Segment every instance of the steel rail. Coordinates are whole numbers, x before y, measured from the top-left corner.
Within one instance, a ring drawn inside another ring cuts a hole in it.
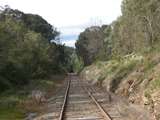
[[[70,85],[71,78],[69,78],[67,85],[67,89],[66,90],[64,99],[62,107],[59,118],[59,120],[63,120],[66,106],[68,96]]]
[[[83,85],[83,87],[93,101],[99,109],[101,113],[105,120],[112,120],[111,116],[108,114],[98,102],[92,94],[93,93],[89,92],[89,90],[85,87]]]
[[[89,96],[99,109],[102,116],[103,116],[104,120],[112,120],[112,118],[110,116],[103,108],[98,102],[92,94],[86,87],[81,85],[82,88],[87,92]],[[62,107],[59,118],[59,120],[63,120],[64,119],[64,115],[66,107],[67,100],[69,93],[69,91],[71,79],[70,77],[67,84],[67,86],[64,99]],[[79,80],[78,80],[79,82],[81,81]]]

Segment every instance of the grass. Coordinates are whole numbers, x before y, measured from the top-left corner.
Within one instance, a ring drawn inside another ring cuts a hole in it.
[[[160,87],[160,79],[156,79],[156,80],[151,81],[151,88],[152,90],[157,89],[159,89]]]
[[[110,85],[110,90],[114,92],[117,88],[123,79],[125,77],[134,70],[136,70],[136,69],[138,65],[143,63],[144,59],[141,55],[132,54],[130,55],[124,56],[123,58],[119,59],[114,59],[107,61],[96,61],[95,64],[92,65],[87,69],[91,72],[88,74],[88,78],[96,81],[102,85],[104,80],[109,80],[111,87]],[[149,67],[151,67],[150,65]]]
[[[29,99],[28,96],[30,93],[31,95],[32,90],[41,90],[46,92],[48,98],[50,95],[54,95],[51,93],[53,93],[55,85],[62,82],[65,76],[64,75],[58,76],[59,75],[55,76],[50,77],[52,78],[45,79],[41,79],[33,80],[32,79],[31,84],[24,86],[20,89],[11,89],[4,92],[0,94],[0,120],[22,120],[27,116],[25,116],[27,111],[30,110],[28,111],[32,112],[32,108],[34,107],[30,106],[31,107],[26,109],[25,106],[21,106],[20,103],[21,101],[25,101]],[[38,110],[40,106],[40,104],[39,107],[33,109]]]
[[[14,89],[9,89],[11,90],[8,90],[0,94],[0,120],[23,120],[25,118],[25,114],[23,110],[19,108],[18,107],[17,105],[20,100],[25,98],[24,97],[23,95],[19,95],[18,91]]]
[[[25,118],[25,114],[24,110],[18,107],[18,104],[20,100],[25,99],[26,96],[22,95],[19,94],[18,91],[14,90],[16,89],[11,89],[13,90],[9,90],[4,92],[0,95],[0,120],[23,120]]]
[[[0,120],[23,120],[25,118],[25,114],[23,110],[21,110],[15,106],[9,107],[4,106],[0,106]]]

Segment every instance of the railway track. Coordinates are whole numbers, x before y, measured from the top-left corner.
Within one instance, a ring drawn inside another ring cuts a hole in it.
[[[103,108],[102,104],[100,104],[100,100],[102,102],[107,102],[109,101],[109,97],[105,97],[106,95],[106,93],[104,97],[104,93],[99,93],[99,96],[96,95],[96,90],[94,89],[86,83],[84,83],[81,81],[80,81],[78,77],[74,75],[70,75],[70,79],[68,81],[68,85],[65,93],[65,97],[64,100],[60,114],[59,120],[113,120],[115,117],[114,115],[113,119],[108,112]],[[104,98],[96,99],[101,96],[100,95]],[[120,117],[116,115],[116,119],[117,118],[121,118]],[[111,111],[114,112],[116,111]],[[113,113],[112,114],[113,116]]]
[[[46,111],[49,113],[41,116],[33,120],[123,120],[120,115],[117,111],[112,105],[109,101],[110,98],[108,94],[100,89],[89,85],[89,84],[84,81],[80,80],[78,76],[74,75],[69,75],[64,86],[59,94],[55,97],[50,100],[50,106],[48,107],[53,108],[49,110],[51,111]]]

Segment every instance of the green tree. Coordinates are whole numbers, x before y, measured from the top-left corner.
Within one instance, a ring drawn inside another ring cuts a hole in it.
[[[29,83],[31,79],[43,78],[55,73],[61,72],[65,73],[68,69],[68,67],[70,64],[70,52],[68,52],[68,48],[62,45],[58,45],[49,41],[51,39],[55,39],[58,34],[58,32],[51,27],[49,23],[48,23],[40,17],[36,15],[31,15],[25,14],[17,10],[13,10],[9,8],[7,8],[1,13],[0,14],[0,46],[0,91],[13,87],[17,86],[16,87],[28,84]],[[25,21],[24,20],[23,16],[28,16],[27,22]],[[27,24],[25,23],[30,22],[34,24]]]
[[[76,42],[77,54],[83,59],[84,63],[84,65],[89,65],[96,59],[97,55],[102,47],[103,47],[105,34],[103,30],[105,29],[102,28],[97,26],[93,26],[93,27],[88,28],[83,32],[79,35],[78,41]]]

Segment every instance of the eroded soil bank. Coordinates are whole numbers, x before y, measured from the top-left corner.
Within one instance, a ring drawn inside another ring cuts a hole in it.
[[[148,54],[144,56],[134,54],[128,55],[118,60],[112,60],[105,62],[97,62],[85,68],[81,73],[81,77],[86,80],[91,84],[99,86],[105,89],[105,90],[126,98],[129,103],[130,103],[129,106],[134,106],[135,111],[139,111],[148,110],[155,120],[160,120],[160,79],[159,81],[160,75],[160,58],[159,53],[155,53],[153,54]],[[128,111],[128,108],[123,110]],[[124,108],[126,107],[121,107]]]

